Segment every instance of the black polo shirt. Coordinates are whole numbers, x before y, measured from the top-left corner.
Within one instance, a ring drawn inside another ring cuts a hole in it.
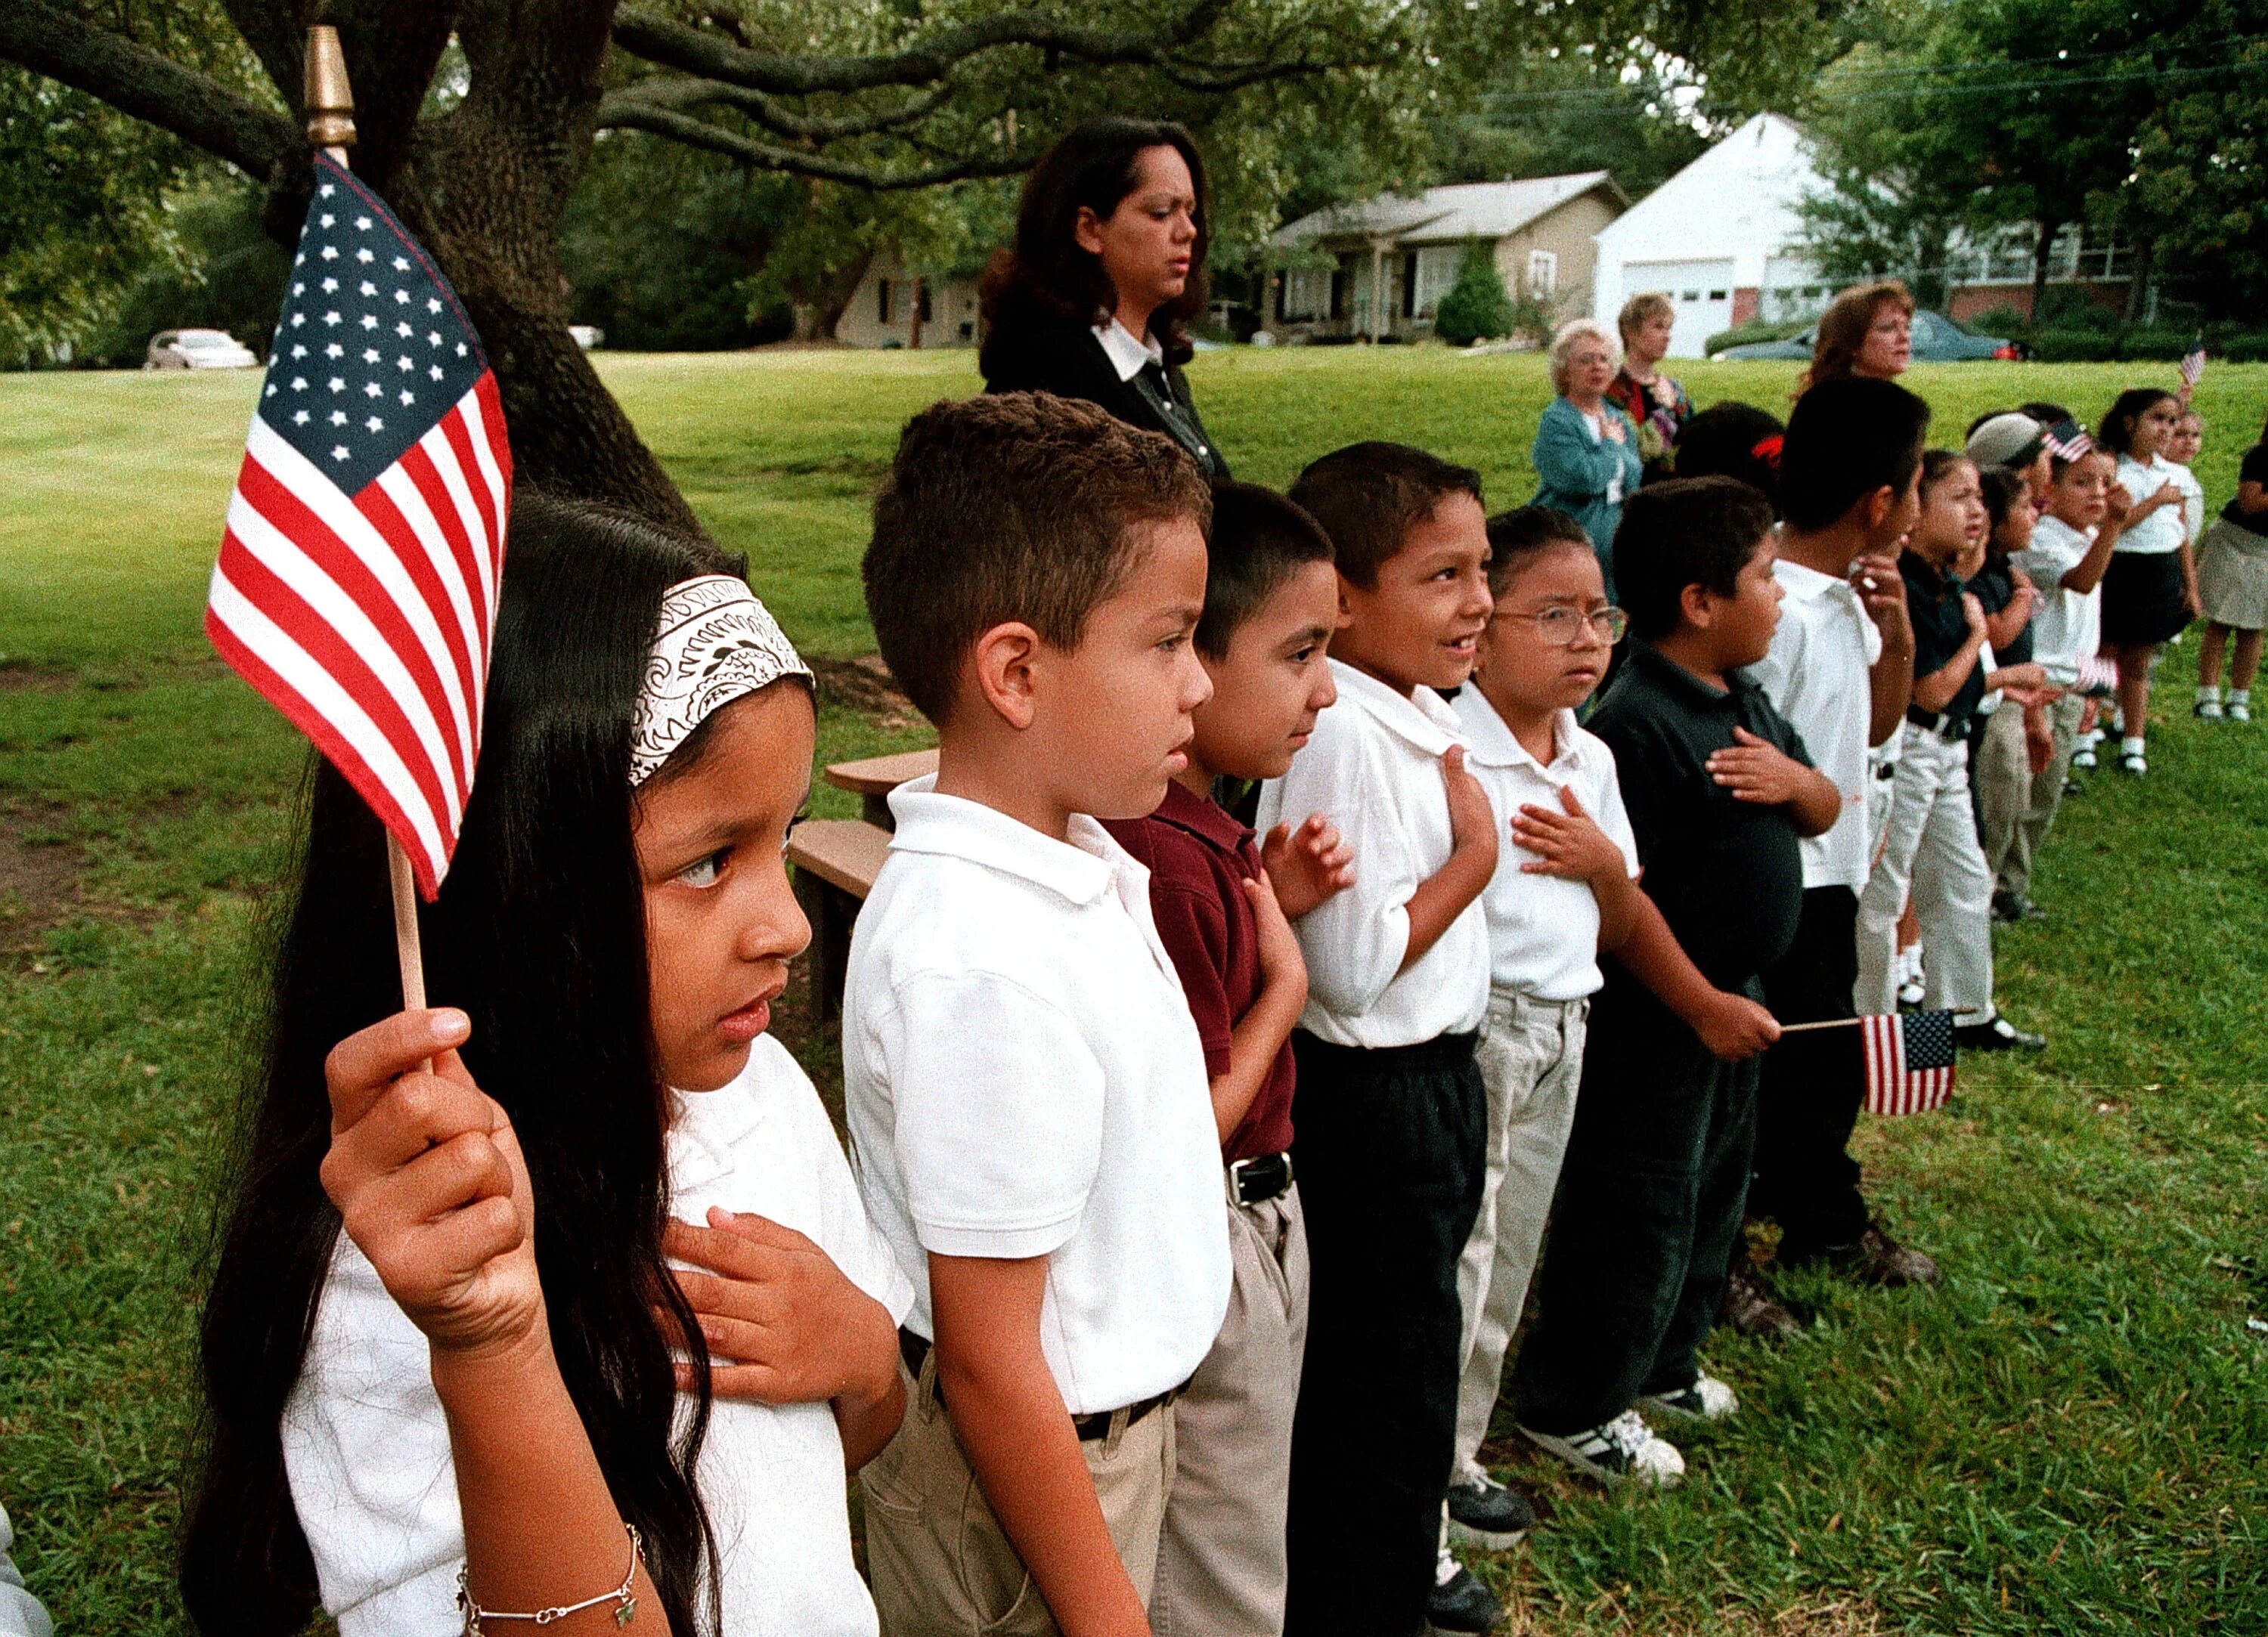
[[[1962,603],[1963,584],[1955,576],[1941,574],[1919,555],[1909,550],[1902,554],[1901,564],[1915,641],[1913,672],[1917,679],[1931,676],[1948,664],[1968,640],[1968,620]],[[1976,664],[1941,714],[1957,722],[1970,720],[1984,693],[1982,664]]]
[[[1811,760],[1800,735],[1757,687],[1737,679],[1729,691],[1718,689],[1660,654],[1650,643],[1633,638],[1624,664],[1587,725],[1611,750],[1644,873],[1642,883],[1686,952],[1713,984],[1737,990],[1786,953],[1794,936],[1804,891],[1798,836],[1786,809],[1736,800],[1706,770],[1710,755],[1734,745],[1734,728],[1741,726],[1809,767]]]
[[[1969,591],[1978,598],[1981,606],[1988,615],[1997,615],[2014,600],[2016,585],[2005,554],[1989,554],[1986,562],[1977,576],[1967,583]],[[2029,620],[2005,649],[1995,647],[1995,664],[2004,666],[2029,663],[2034,657],[2032,623]]]

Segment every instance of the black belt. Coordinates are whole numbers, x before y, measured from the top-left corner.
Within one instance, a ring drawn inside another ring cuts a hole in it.
[[[1076,1436],[1081,1442],[1098,1441],[1107,1437],[1118,1411],[1104,1411],[1071,1417]],[[932,1349],[932,1341],[902,1326],[898,1332],[901,1354],[910,1374],[918,1381],[924,1362]],[[1171,1404],[1182,1389],[1176,1387],[1125,1407],[1125,1426],[1131,1428],[1152,1412]],[[932,1393],[939,1406],[944,1406],[942,1385],[932,1376]]]
[[[1888,781],[1896,777],[1896,761],[1882,761],[1874,766],[1873,776],[1879,781]]]
[[[1958,743],[1969,738],[1973,718],[1967,716],[1956,718],[1947,713],[1931,713],[1910,705],[1905,713],[1907,722],[1930,731],[1948,743]]]
[[[1292,1160],[1287,1151],[1233,1161],[1226,1168],[1230,1198],[1240,1206],[1253,1205],[1278,1198],[1289,1189],[1294,1178]]]

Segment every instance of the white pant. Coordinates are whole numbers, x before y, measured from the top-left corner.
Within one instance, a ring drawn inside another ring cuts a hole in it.
[[[1452,1483],[1471,1483],[1485,1476],[1477,1458],[1497,1400],[1506,1354],[1524,1303],[1571,1131],[1581,1071],[1588,1001],[1551,1002],[1493,987],[1476,1054],[1486,1090],[1487,1147],[1483,1203],[1458,1268],[1464,1362],[1460,1381]]]
[[[1980,1022],[1992,1012],[1993,980],[1990,915],[1992,883],[1979,842],[1969,791],[1967,746],[1908,722],[1904,726],[1884,845],[1859,899],[1857,932],[1859,975],[1852,997],[1859,1015],[1894,1013],[1896,1008],[1896,924],[1911,892],[1926,954],[1926,1007],[1973,1011],[1966,1022]]]

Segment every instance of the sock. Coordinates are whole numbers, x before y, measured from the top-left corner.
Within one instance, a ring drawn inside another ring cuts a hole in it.
[[[2121,738],[2121,756],[2142,757],[2146,751],[2146,740],[2141,738],[2128,736]]]
[[[2229,703],[2244,705],[2249,708],[2250,692],[2249,688],[2231,688],[2228,692],[2227,697]]]
[[[2219,703],[2222,696],[2222,690],[2218,685],[2200,685],[2197,690],[2196,697],[2199,703]],[[2231,694],[2232,699],[2243,699],[2247,697],[2247,690],[2232,690]]]

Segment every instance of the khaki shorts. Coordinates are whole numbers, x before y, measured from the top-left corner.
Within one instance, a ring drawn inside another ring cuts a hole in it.
[[[901,1368],[909,1403],[893,1442],[862,1472],[869,1577],[884,1637],[976,1637],[979,1633],[1026,1637],[1057,1637],[1058,1629],[1039,1589],[990,1508],[933,1390],[934,1351],[930,1351],[917,1379]],[[1166,1499],[1176,1457],[1174,1407],[1169,1403],[1129,1424],[1116,1416],[1108,1435],[1080,1443],[1110,1535],[1123,1564],[1146,1606],[1153,1589]]]

